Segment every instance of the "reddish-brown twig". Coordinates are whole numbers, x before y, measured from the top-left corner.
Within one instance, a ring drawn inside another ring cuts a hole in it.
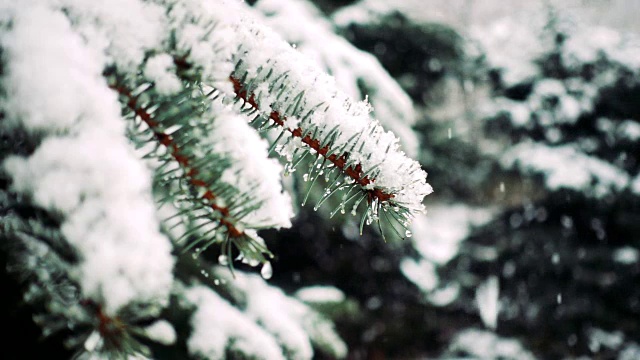
[[[339,156],[331,153],[329,144],[322,147],[320,141],[311,137],[311,135],[307,135],[303,136],[303,129],[299,127],[295,129],[290,129],[285,126],[286,117],[280,115],[277,111],[272,111],[268,117],[276,124],[296,137],[300,138],[302,142],[314,150],[324,158],[332,163],[346,175],[352,179],[358,184],[364,188],[368,185],[372,184],[376,181],[368,176],[362,176],[363,173],[361,164],[346,166],[349,154],[345,152]],[[254,94],[248,94],[239,80],[230,75],[230,80],[233,84],[234,90],[237,96],[256,109],[261,110],[255,99]],[[369,203],[376,199],[380,202],[386,201],[393,198],[394,194],[388,193],[379,188],[375,188],[367,190],[369,197]]]
[[[244,231],[238,228],[230,217],[230,212],[229,208],[219,205],[215,202],[216,196],[213,191],[207,187],[207,183],[203,180],[198,178],[198,170],[191,165],[193,161],[188,156],[184,155],[172,136],[167,134],[159,129],[159,123],[153,119],[152,115],[138,105],[137,97],[133,96],[130,90],[121,85],[113,85],[110,87],[128,99],[127,105],[150,129],[160,144],[166,147],[175,161],[179,164],[190,184],[197,188],[202,188],[204,191],[201,197],[207,204],[212,209],[220,213],[221,217],[218,220],[221,226],[225,227],[230,237],[238,238],[245,235]]]

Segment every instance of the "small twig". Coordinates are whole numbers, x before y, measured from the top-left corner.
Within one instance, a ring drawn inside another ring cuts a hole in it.
[[[286,117],[280,115],[277,111],[272,111],[268,117],[276,124],[290,133],[295,137],[300,138],[302,142],[314,150],[324,158],[332,163],[344,173],[362,187],[366,189],[367,186],[372,184],[376,181],[367,175],[363,176],[363,172],[361,164],[346,166],[349,154],[345,152],[339,156],[331,153],[330,144],[322,146],[320,140],[314,138],[310,135],[303,136],[304,132],[302,128],[290,129],[285,126]],[[233,84],[234,90],[237,96],[259,111],[259,106],[256,101],[254,94],[248,94],[239,80],[230,75],[230,80]],[[395,195],[376,187],[367,190],[369,204],[377,199],[380,203],[392,199]]]

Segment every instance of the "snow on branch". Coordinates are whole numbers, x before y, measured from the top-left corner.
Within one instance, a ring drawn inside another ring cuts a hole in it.
[[[329,318],[269,283],[258,275],[241,271],[232,272],[225,266],[210,266],[205,259],[197,259],[192,263],[179,262],[178,267],[197,265],[190,272],[191,276],[187,285],[177,282],[174,292],[181,300],[178,305],[179,311],[190,314],[192,330],[187,341],[190,353],[212,359],[228,358],[307,359],[326,357],[336,359],[346,358],[347,347],[336,331],[335,327]],[[189,255],[181,259],[192,259]]]
[[[328,172],[327,178],[333,175],[333,169],[339,169],[326,194],[319,202],[316,208],[330,196],[343,189],[343,198],[339,209],[343,211],[352,198],[354,211],[365,198],[369,206],[362,217],[361,224],[379,219],[380,208],[386,212],[390,209],[392,218],[406,228],[410,219],[416,214],[425,211],[421,200],[433,190],[426,182],[426,174],[415,161],[410,160],[398,148],[397,139],[391,134],[384,131],[379,124],[368,118],[369,109],[365,103],[353,103],[347,98],[316,90],[327,86],[331,89],[331,83],[303,84],[287,78],[296,73],[286,70],[277,75],[271,69],[278,67],[271,62],[269,70],[260,68],[257,78],[249,79],[250,69],[243,66],[244,61],[238,61],[239,65],[231,79],[237,96],[263,115],[255,117],[260,129],[279,127],[281,135],[288,134],[285,146],[280,147],[280,153],[290,159],[291,169],[309,153],[316,154],[318,159],[322,159],[319,169],[326,164],[335,167]],[[316,179],[324,172],[311,169],[308,177]],[[340,172],[344,177],[343,183],[339,181]],[[260,103],[272,104],[265,108]],[[282,101],[278,99],[287,92]],[[301,70],[299,76],[307,71]]]
[[[515,146],[502,156],[501,165],[506,168],[518,168],[525,173],[534,174],[542,174],[547,188],[554,190],[563,188],[575,190],[596,198],[602,198],[612,194],[621,192],[628,187],[630,180],[627,173],[613,165],[597,158],[586,155],[571,145],[559,146],[550,146],[533,143],[523,143]]]
[[[388,221],[406,228],[413,215],[425,211],[421,200],[433,190],[426,182],[426,175],[418,163],[408,158],[399,148],[398,139],[392,134],[384,130],[370,115],[371,108],[367,102],[354,102],[336,86],[334,79],[318,69],[317,65],[294,49],[270,29],[260,24],[250,13],[250,9],[241,3],[219,2],[222,11],[215,11],[196,1],[188,1],[180,5],[180,10],[171,14],[179,39],[191,39],[193,47],[200,48],[207,34],[197,38],[185,35],[184,19],[195,18],[213,28],[234,31],[231,40],[210,40],[213,46],[230,49],[228,60],[218,56],[216,61],[226,64],[229,59],[234,64],[227,78],[233,86],[231,93],[246,104],[239,109],[253,118],[252,124],[261,130],[278,129],[279,133],[276,150],[288,159],[287,171],[291,172],[308,154],[316,154],[318,159],[307,175],[312,184],[323,174],[330,185],[324,197],[318,202],[317,207],[333,194],[342,194],[341,205],[332,212],[345,212],[346,206],[353,206],[354,211],[363,203],[366,207],[361,220],[361,226],[380,219],[380,209]],[[226,86],[220,86],[219,74],[209,75],[209,65],[203,57],[186,52],[184,59],[178,59],[178,63],[198,69],[203,82],[228,93]]]
[[[255,231],[265,228],[289,227],[293,212],[289,195],[283,192],[280,182],[281,165],[267,156],[267,145],[246,122],[221,103],[217,91],[211,90],[206,93],[198,87],[188,86],[171,94],[166,87],[156,88],[156,83],[164,84],[175,75],[167,76],[158,71],[153,71],[155,83],[144,82],[128,86],[123,78],[114,74],[110,75],[111,87],[125,99],[124,111],[133,123],[140,122],[137,130],[140,146],[147,146],[150,138],[155,148],[146,156],[155,158],[160,164],[156,169],[156,183],[165,190],[161,203],[179,207],[172,218],[176,226],[189,221],[193,225],[178,236],[177,243],[188,249],[199,246],[197,252],[201,252],[214,243],[222,244],[222,252],[227,259],[233,258],[230,244],[236,245],[242,259],[253,265],[266,263],[271,254]],[[135,86],[135,92],[128,88]]]
[[[236,69],[231,77],[236,95],[262,114],[262,127],[279,127],[282,134],[288,133],[286,143],[292,145],[293,153],[289,154],[293,165],[308,152],[317,153],[324,163],[330,163],[344,175],[344,183],[336,179],[321,202],[339,190],[346,190],[343,195],[342,208],[349,203],[349,196],[353,190],[364,195],[353,197],[355,209],[362,199],[366,199],[369,205],[360,223],[369,222],[378,219],[380,207],[406,228],[407,220],[423,210],[422,198],[433,191],[426,181],[426,174],[415,161],[409,159],[399,149],[397,138],[384,130],[369,114],[370,108],[368,104],[354,102],[337,89],[333,79],[320,71],[306,58],[287,45],[268,29],[254,22],[244,21],[238,30],[245,40],[241,42],[236,61]]]
[[[247,273],[237,272],[233,280],[227,268],[216,267],[212,269],[213,276],[217,278],[223,288],[232,283],[233,289],[229,292],[234,301],[243,305],[245,316],[252,319],[272,336],[287,358],[298,359],[314,359],[314,349],[320,351],[324,354],[337,359],[344,358],[347,354],[347,348],[336,332],[332,323],[323,316],[302,302],[292,297],[288,296],[281,290],[270,285],[258,275]]]
[[[266,27],[257,22],[250,7],[240,1],[172,0],[121,0],[109,4],[76,0],[55,0],[0,4],[1,93],[0,110],[2,131],[23,131],[38,145],[29,156],[9,156],[0,165],[11,181],[10,194],[60,221],[59,233],[78,259],[62,267],[80,293],[71,309],[81,308],[82,319],[74,322],[71,310],[60,312],[64,320],[53,325],[80,323],[90,329],[70,341],[97,356],[129,356],[137,351],[128,342],[135,331],[165,344],[175,341],[174,330],[165,322],[145,330],[131,322],[146,316],[146,325],[158,317],[160,309],[168,303],[174,280],[174,246],[199,253],[211,245],[221,245],[220,263],[230,263],[233,255],[254,266],[262,263],[263,278],[271,277],[270,253],[257,233],[260,229],[289,227],[292,214],[291,199],[281,186],[282,165],[267,156],[274,149],[289,160],[283,171],[292,172],[307,156],[315,157],[306,176],[312,184],[323,175],[328,182],[318,207],[331,196],[343,196],[339,207],[331,213],[364,210],[360,226],[383,218],[405,229],[415,214],[424,212],[423,198],[432,191],[419,164],[405,156],[396,138],[371,117],[369,103],[352,101],[332,79]],[[188,344],[191,353],[218,358],[233,338],[233,346],[255,348],[267,358],[312,358],[314,347],[340,359],[347,351],[329,321],[255,277],[243,277],[233,284],[247,295],[246,314],[217,298],[212,289],[193,290],[188,297],[203,313],[196,318],[211,320],[193,324],[196,334],[220,328],[214,345],[194,340]],[[280,138],[269,145],[248,122],[261,130],[277,130]],[[224,320],[210,302],[239,316]],[[285,316],[279,318],[261,300],[266,298]],[[249,336],[267,330],[270,339]],[[393,111],[399,117],[409,117],[408,112]],[[159,221],[167,211],[172,216]]]
[[[325,19],[317,8],[310,2],[299,0],[259,0],[254,7],[265,15],[261,18],[263,22],[280,34],[299,51],[317,63],[320,68],[334,76],[338,87],[354,99],[367,99],[373,107],[373,113],[384,128],[392,131],[399,137],[402,148],[409,156],[414,157],[418,154],[419,146],[417,138],[411,127],[415,122],[416,116],[411,99],[388,73],[373,55],[357,48],[341,36],[334,33],[332,23]],[[299,19],[292,22],[288,19]]]
[[[83,297],[101,304],[112,315],[131,302],[140,301],[166,302],[172,281],[173,260],[170,241],[161,234],[150,193],[150,176],[128,142],[116,100],[102,77],[102,65],[85,45],[80,36],[72,31],[70,24],[63,14],[42,6],[16,7],[10,36],[3,37],[2,46],[7,60],[6,75],[3,79],[5,90],[12,95],[3,104],[8,122],[44,136],[42,143],[30,157],[9,157],[2,165],[12,178],[14,191],[30,199],[40,207],[61,215],[63,220],[61,230],[66,240],[78,250],[81,260],[70,275],[81,285]],[[44,58],[49,66],[41,66]],[[141,263],[141,257],[150,260]]]
[[[253,358],[274,360],[285,359],[280,348],[274,338],[221,297],[210,289],[203,286],[195,286],[186,290],[186,298],[197,307],[192,317],[191,322],[193,330],[187,344],[190,353],[210,360],[227,358],[227,351],[238,356],[249,355]]]

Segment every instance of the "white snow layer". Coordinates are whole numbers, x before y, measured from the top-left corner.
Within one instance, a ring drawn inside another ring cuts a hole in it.
[[[155,88],[161,95],[169,95],[177,92],[182,89],[182,84],[176,74],[171,71],[175,67],[173,59],[169,54],[159,54],[148,59],[145,65],[144,72],[145,76],[150,80],[154,82]]]
[[[50,134],[29,158],[9,157],[3,165],[13,179],[14,190],[31,197],[36,204],[61,214],[64,219],[61,230],[65,237],[80,253],[81,261],[72,274],[81,285],[83,296],[103,304],[110,315],[131,301],[166,302],[172,281],[173,260],[170,241],[160,233],[150,193],[150,175],[130,147],[124,134],[124,121],[120,117],[116,96],[110,91],[101,75],[103,65],[78,34],[73,33],[65,16],[39,4],[24,3],[16,8],[11,34],[2,38],[7,64],[5,82],[9,96],[4,106],[11,123],[33,131],[46,131]]]
[[[162,44],[169,36],[165,22],[165,10],[163,6],[140,0],[121,0],[99,1],[73,0],[58,0],[49,2],[56,4],[57,8],[65,11],[73,22],[75,30],[87,40],[87,45],[93,53],[105,58],[104,63],[116,64],[121,71],[136,71],[138,66],[142,63],[146,50],[162,48]]]
[[[475,296],[476,304],[478,308],[480,316],[484,324],[489,328],[495,330],[497,326],[498,314],[500,309],[499,294],[499,280],[497,276],[490,276],[486,281],[477,287]]]
[[[517,18],[511,17],[501,18],[493,22],[488,26],[477,26],[471,29],[471,33],[474,40],[479,42],[486,55],[488,64],[492,67],[500,70],[502,79],[506,86],[511,86],[539,75],[539,69],[534,60],[539,58],[548,49],[540,43],[539,39],[542,34],[531,29],[541,29],[544,19],[527,13],[526,18],[522,16]]]
[[[598,328],[591,328],[587,331],[588,333],[588,346],[592,353],[598,353],[603,350],[603,348],[614,350],[617,350],[621,348],[625,341],[625,337],[623,331],[608,331]]]
[[[457,254],[462,241],[466,239],[474,227],[483,225],[492,219],[493,210],[484,208],[472,208],[462,205],[441,205],[431,207],[427,215],[417,216],[411,227],[413,234],[412,238],[413,246],[421,256],[419,259],[407,258],[403,259],[400,266],[403,275],[417,286],[425,295],[425,300],[434,305],[441,306],[448,304],[456,298],[460,289],[454,284],[441,284],[437,272],[437,268],[447,263]]]
[[[424,259],[420,259],[416,260],[411,258],[404,258],[400,264],[400,269],[406,278],[412,282],[424,292],[428,293],[436,289],[439,284],[439,279],[437,274],[436,267],[433,263]]]
[[[539,38],[541,34],[533,33],[531,29],[542,29],[545,19],[534,11],[520,11],[496,16],[506,7],[492,2],[443,2],[435,0],[404,0],[400,2],[392,2],[384,0],[362,0],[338,10],[333,15],[333,19],[340,27],[347,28],[350,23],[377,24],[386,15],[399,13],[418,24],[435,22],[448,25],[465,35],[472,41],[479,43],[486,56],[489,65],[500,70],[503,79],[507,85],[512,85],[539,74],[537,67],[532,61],[546,50],[531,40]],[[521,4],[507,4],[510,9]]]
[[[470,233],[473,228],[481,226],[490,221],[493,217],[494,211],[489,208],[474,208],[463,205],[441,205],[430,207],[428,215],[422,216],[416,219],[412,225],[413,236],[412,239],[413,245],[422,257],[439,265],[445,264],[457,255],[459,245]]]
[[[242,312],[232,306],[205,287],[195,287],[188,291],[188,299],[199,307],[192,320],[193,325],[202,323],[201,330],[193,334],[189,344],[192,353],[209,354],[209,358],[217,359],[226,346],[234,348],[239,341],[244,347],[237,351],[260,358],[275,359],[283,356],[294,359],[312,359],[314,355],[312,345],[335,358],[344,358],[348,352],[346,346],[336,333],[331,322],[322,317],[302,302],[286,295],[279,289],[271,286],[257,275],[237,272],[233,280],[227,268],[218,268],[212,273],[225,281],[233,282],[233,293],[243,305]],[[248,344],[244,336],[255,340],[267,347],[269,355],[262,350],[258,343]],[[276,346],[277,351],[271,349]],[[203,325],[208,324],[208,328]]]
[[[177,335],[171,323],[165,320],[159,320],[150,325],[144,329],[144,333],[148,338],[153,340],[164,345],[170,345],[175,343]]]
[[[236,70],[236,76],[241,77],[248,73],[248,79],[256,90],[255,94],[262,112],[268,114],[273,110],[286,117],[301,114],[310,114],[307,119],[309,128],[318,127],[325,135],[336,126],[340,129],[332,145],[333,149],[338,149],[362,135],[353,151],[349,153],[349,160],[362,166],[363,173],[372,173],[375,180],[374,186],[394,194],[393,202],[408,208],[413,214],[425,211],[422,199],[433,191],[430,185],[426,183],[426,174],[417,162],[408,158],[399,148],[398,139],[391,133],[384,130],[377,121],[370,117],[370,105],[364,102],[353,102],[344,92],[337,90],[335,79],[320,71],[314,63],[281,40],[273,31],[246,18],[238,26],[238,38],[242,63]],[[280,75],[286,92],[283,97],[272,91],[266,91],[273,80]],[[265,63],[269,64],[268,70],[261,70]]]
[[[529,97],[524,101],[516,101],[505,98],[498,98],[485,104],[483,111],[486,117],[494,117],[503,112],[507,113],[514,127],[530,127],[534,125],[534,118],[538,125],[545,127],[547,141],[554,142],[561,140],[561,133],[556,126],[566,124],[575,124],[581,114],[592,111],[597,94],[597,89],[595,85],[576,79],[569,79],[562,81],[547,78],[536,82]]]
[[[285,359],[278,345],[273,337],[249,318],[210,289],[203,286],[196,286],[187,290],[187,299],[197,307],[191,319],[192,332],[187,344],[190,353],[212,360],[225,359],[227,348],[233,351],[252,356],[252,358],[270,360]]]
[[[6,113],[6,121],[15,125],[19,122],[29,129],[34,130],[60,131],[68,128],[90,114],[97,123],[115,125],[120,128],[124,125],[107,120],[119,116],[119,107],[115,106],[116,95],[108,89],[101,75],[103,64],[96,55],[87,50],[81,37],[73,33],[67,19],[60,13],[54,12],[43,6],[25,4],[12,9],[16,12],[13,17],[14,25],[11,31],[2,35],[2,45],[7,55],[6,70],[4,85],[8,96],[3,100]]]
[[[230,93],[229,75],[233,70],[233,57],[241,54],[244,63],[241,69],[256,79],[256,89],[266,89],[268,82],[259,77],[258,68],[267,63],[276,74],[289,74],[284,80],[289,91],[282,100],[264,91],[257,94],[265,113],[271,112],[270,106],[289,118],[288,125],[295,126],[295,116],[289,112],[294,95],[305,93],[299,113],[306,112],[323,102],[323,110],[311,118],[311,124],[327,131],[338,125],[341,129],[333,146],[339,148],[356,135],[364,134],[355,151],[350,152],[350,160],[362,165],[364,174],[375,170],[375,186],[395,194],[393,201],[417,212],[423,211],[422,198],[432,191],[419,164],[408,158],[399,148],[398,139],[369,116],[370,106],[367,102],[352,102],[337,86],[334,79],[320,71],[314,63],[294,50],[272,31],[250,19],[236,16],[249,11],[247,6],[237,1],[210,2],[198,0],[144,2],[135,0],[119,0],[106,3],[77,0],[58,0],[45,5],[42,1],[25,0],[18,5],[1,4],[4,19],[12,18],[12,28],[0,37],[6,67],[3,82],[8,95],[3,104],[7,123],[46,135],[40,146],[30,158],[9,157],[3,165],[12,178],[15,191],[31,197],[37,205],[63,215],[62,233],[80,253],[82,260],[72,274],[82,287],[82,296],[103,303],[106,313],[113,314],[133,301],[166,303],[171,285],[173,261],[170,242],[160,232],[150,192],[150,174],[128,144],[116,94],[108,88],[102,73],[105,66],[115,64],[120,71],[133,72],[141,65],[147,51],[161,49],[172,28],[179,46],[202,71],[209,84]],[[189,299],[199,306],[193,318],[194,333],[188,344],[191,352],[214,358],[222,357],[231,338],[235,348],[271,359],[284,358],[279,345],[293,358],[309,359],[313,356],[312,343],[341,359],[348,351],[330,323],[300,302],[269,286],[256,275],[238,279],[238,286],[245,286],[247,295],[246,313],[272,334],[276,340],[209,289],[197,287],[189,291]],[[148,59],[143,73],[155,82],[161,92],[173,93],[179,85],[169,71],[173,67],[167,55],[160,54]],[[385,90],[403,106],[388,110],[392,115],[408,118],[412,116],[402,93],[390,88]],[[161,341],[172,342],[175,336],[167,326],[160,324],[149,329],[149,335]],[[289,225],[290,206],[284,201],[266,207],[287,215],[277,221],[279,226]],[[241,133],[230,122],[220,121],[218,132]],[[361,56],[366,66],[359,69],[363,72],[380,66]],[[384,84],[382,78],[367,78],[367,82]],[[236,146],[228,151],[243,155]],[[271,184],[270,189],[279,193],[281,188]],[[202,23],[187,25],[193,18]],[[263,214],[253,214],[263,220]]]
[[[629,246],[618,248],[613,251],[612,256],[613,260],[618,263],[625,265],[632,265],[640,261],[640,251],[636,248]]]
[[[319,303],[323,304],[328,303],[339,303],[344,301],[346,297],[344,293],[339,289],[335,287],[331,286],[310,286],[299,289],[295,294],[295,297],[307,303]]]
[[[291,219],[294,214],[289,194],[283,191],[281,180],[283,168],[277,160],[268,158],[268,143],[257,134],[243,118],[233,113],[216,100],[214,100],[212,111],[214,119],[211,141],[216,152],[228,154],[231,161],[230,167],[223,172],[221,180],[240,189],[245,189],[261,202],[261,206],[242,219],[244,223],[256,226],[261,225],[268,225],[278,228],[291,226]]]
[[[618,125],[617,130],[617,135],[620,137],[634,142],[640,140],[640,125],[637,121],[629,120],[624,120]]]
[[[411,128],[415,121],[416,116],[411,99],[391,77],[374,56],[355,47],[342,37],[335,34],[332,30],[332,24],[323,18],[318,9],[308,1],[294,0],[260,0],[255,7],[265,15],[264,22],[280,34],[299,51],[313,60],[322,68],[333,75],[339,88],[355,99],[361,99],[366,95],[374,110],[374,114],[383,127],[394,132],[399,137],[404,151],[413,158],[417,155],[419,146],[416,134]],[[368,90],[368,94],[361,94],[361,86]]]
[[[178,50],[183,53],[188,53],[189,61],[201,68],[202,78],[208,85],[230,94],[234,92],[229,77],[233,70],[232,55],[238,49],[235,39],[237,35],[230,23],[237,21],[240,14],[249,12],[248,6],[236,0],[205,1],[201,0],[155,0],[171,4],[167,15],[170,29],[175,34]],[[217,17],[227,18],[227,22],[217,20]],[[210,31],[214,25],[215,31]]]
[[[175,30],[179,46],[193,50],[189,52],[189,61],[202,68],[204,81],[231,96],[236,97],[228,77],[233,69],[230,60],[236,65],[234,76],[241,78],[247,73],[247,80],[263,114],[268,115],[275,110],[291,124],[299,114],[310,114],[308,128],[320,127],[317,136],[325,135],[336,126],[340,129],[332,147],[337,150],[358,135],[363,135],[349,156],[350,165],[361,164],[363,174],[368,172],[370,178],[375,178],[375,186],[394,195],[392,201],[407,208],[414,213],[425,211],[421,200],[433,190],[426,182],[426,174],[417,162],[407,158],[399,148],[398,139],[391,133],[384,131],[377,120],[370,118],[370,104],[363,102],[353,102],[343,91],[338,91],[335,79],[319,69],[316,63],[294,49],[275,32],[259,22],[261,17],[244,4],[236,1],[219,1],[214,4],[196,0],[187,0],[173,3],[169,15],[170,26]],[[273,81],[281,75],[280,82],[287,91],[270,91]],[[184,24],[194,18],[205,25],[199,26]],[[215,23],[215,31],[206,31],[207,26]],[[290,140],[289,144],[305,145]],[[302,93],[301,101],[294,99]],[[225,73],[219,69],[230,70]]]
[[[607,195],[624,190],[629,183],[629,177],[626,172],[602,160],[586,155],[569,145],[554,147],[532,143],[521,143],[508,150],[501,159],[502,166],[506,168],[518,168],[526,173],[533,174],[543,174],[547,188],[554,190],[563,188],[576,190],[597,198],[601,198]]]
[[[530,360],[534,360],[535,356],[524,348],[522,344],[516,339],[502,338],[492,332],[475,329],[468,329],[462,331],[456,335],[449,347],[449,351],[455,353],[463,352],[475,358],[484,359],[507,359]]]
[[[236,274],[235,285],[246,292],[246,307],[245,312],[263,326],[268,331],[274,335],[278,342],[283,348],[288,357],[298,359],[311,359],[313,355],[312,343],[337,358],[345,358],[347,351],[346,346],[338,336],[330,322],[322,318],[306,305],[284,294],[280,289],[270,286],[259,276],[252,274]]]
[[[630,186],[633,193],[640,195],[640,174],[634,178]]]
[[[587,26],[581,23],[564,44],[564,50],[562,54],[562,61],[569,66],[576,66],[587,63],[595,63],[604,56],[609,59],[622,65],[630,69],[640,69],[640,43],[637,35],[630,33],[624,35],[613,29],[600,26]]]

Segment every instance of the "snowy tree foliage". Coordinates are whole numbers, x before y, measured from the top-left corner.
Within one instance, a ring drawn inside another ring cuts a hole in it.
[[[638,0],[465,1],[399,0],[120,0],[103,3],[83,0],[0,1],[0,256],[12,278],[0,277],[7,289],[0,315],[20,340],[45,336],[33,347],[7,342],[17,358],[64,357],[95,358],[370,359],[385,358],[578,359],[599,358],[627,360],[640,358],[640,293],[635,285],[640,279],[639,59],[638,37],[620,30],[639,29],[633,16]],[[422,196],[430,191],[419,165],[402,155],[418,158],[438,192],[422,215]],[[61,356],[49,355],[48,348],[68,348]],[[383,241],[406,236],[406,242]]]
[[[509,209],[489,227],[478,232],[472,241],[473,247],[493,244],[494,259],[477,259],[463,264],[475,256],[470,253],[459,256],[452,266],[464,271],[478,265],[472,272],[484,278],[489,267],[499,268],[500,280],[503,325],[512,331],[550,332],[555,348],[540,352],[546,356],[558,356],[569,352],[623,358],[624,353],[635,346],[634,339],[640,330],[637,322],[619,327],[616,319],[637,316],[640,310],[634,302],[639,292],[622,290],[638,279],[638,261],[620,262],[622,253],[634,258],[638,251],[636,222],[640,197],[632,185],[638,174],[638,140],[632,140],[637,121],[637,103],[631,100],[638,94],[639,48],[638,38],[601,27],[589,27],[562,14],[553,14],[545,28],[533,29],[530,33],[537,34],[534,49],[543,50],[522,64],[534,72],[517,71],[518,66],[493,65],[496,99],[483,108],[488,138],[504,143],[505,151],[497,154],[499,166],[509,180],[508,187],[523,186],[526,201]],[[513,234],[491,243],[486,240],[507,229]],[[503,23],[501,31],[514,31],[522,25]],[[489,47],[486,53],[499,52],[500,47]],[[538,319],[553,317],[554,322],[546,323]],[[505,77],[512,70],[522,75]]]
[[[407,152],[416,153],[415,137],[408,127],[415,120],[410,100],[372,57],[356,50],[319,21],[313,30],[341,49],[338,53],[318,52],[321,62],[302,54],[286,41],[305,43],[277,22],[237,0],[173,0],[98,2],[78,0],[0,2],[1,100],[2,236],[15,273],[26,283],[25,302],[43,308],[34,318],[46,335],[63,332],[65,344],[83,358],[154,357],[154,348],[176,346],[187,351],[183,356],[214,359],[226,357],[311,359],[318,352],[334,358],[345,358],[347,349],[329,320],[299,301],[266,283],[262,278],[233,269],[259,266],[263,279],[272,277],[271,253],[257,231],[290,227],[294,212],[290,194],[282,188],[282,176],[298,170],[311,185],[319,182],[316,209],[331,197],[333,212],[357,214],[360,234],[365,224],[376,223],[379,233],[403,238],[412,218],[425,211],[422,201],[432,190],[420,165],[406,156],[397,138],[372,117],[372,103],[387,127],[400,133]],[[291,8],[310,17],[299,1],[265,2],[259,10]],[[339,62],[357,55],[361,67],[353,71]],[[369,101],[351,100],[361,82]],[[338,82],[323,71],[352,73]],[[284,165],[268,156],[274,151],[281,155]],[[177,319],[187,317],[189,326],[181,328]],[[228,267],[211,271],[212,261]],[[270,23],[287,41],[264,23]],[[306,200],[311,189],[299,195]]]
[[[627,358],[636,354],[640,328],[637,290],[631,285],[638,281],[640,198],[637,192],[639,141],[635,136],[638,123],[638,36],[591,24],[554,8],[587,7],[585,2],[451,2],[445,5],[407,0],[398,5],[380,0],[361,0],[332,13],[344,33],[360,47],[374,52],[386,68],[401,70],[394,74],[417,102],[424,98],[424,117],[416,122],[424,142],[419,159],[434,173],[434,186],[442,190],[427,216],[414,221],[412,247],[398,260],[399,270],[419,291],[425,310],[412,312],[410,299],[403,302],[405,309],[387,317],[388,321],[405,314],[403,321],[412,324],[412,331],[434,340],[414,346],[433,356],[524,359],[529,358]],[[446,32],[426,29],[455,28],[464,37],[463,54],[453,62],[447,51],[435,51]],[[438,65],[441,81],[426,89],[413,86],[424,83],[432,64]],[[632,2],[604,1],[591,3],[581,15],[602,6],[631,8]],[[434,105],[429,100],[440,91],[446,100],[459,100],[454,108]],[[421,45],[433,52],[422,52],[420,46],[404,39],[419,36]],[[597,15],[598,21],[612,15],[602,10]],[[418,52],[425,56],[404,58]],[[424,321],[411,322],[412,315]],[[378,339],[393,337],[387,332]]]

